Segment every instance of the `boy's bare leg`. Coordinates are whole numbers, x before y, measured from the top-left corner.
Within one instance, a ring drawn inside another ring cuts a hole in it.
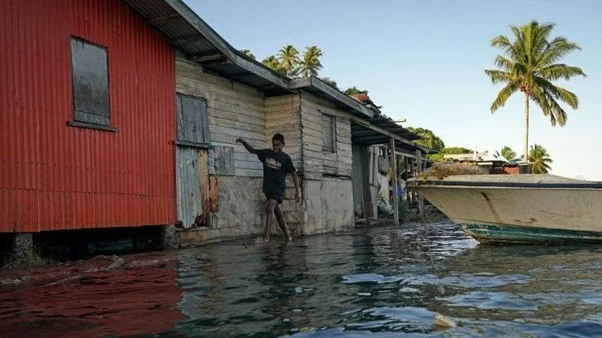
[[[292,241],[292,238],[286,224],[280,205],[277,204],[274,209],[274,212],[276,216],[277,221],[287,241]]]
[[[266,208],[266,223],[264,237],[264,242],[269,242],[270,240],[271,226],[275,209],[277,205],[277,201],[272,199],[269,199]]]

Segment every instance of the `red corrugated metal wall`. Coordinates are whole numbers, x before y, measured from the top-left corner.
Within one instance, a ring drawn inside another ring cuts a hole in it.
[[[167,40],[149,27],[122,0],[1,0],[0,8],[0,232],[32,232],[52,230],[168,224],[175,222],[175,174],[173,141],[175,137],[175,71],[174,54]],[[118,129],[116,133],[67,126],[66,122],[72,119],[72,97],[70,40],[72,35],[108,47],[111,115],[112,125]]]

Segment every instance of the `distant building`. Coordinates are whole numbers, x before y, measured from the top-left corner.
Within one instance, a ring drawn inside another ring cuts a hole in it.
[[[485,160],[488,156],[488,151],[483,151],[485,152],[480,152],[460,154],[448,154],[444,155],[444,159],[453,161],[464,162],[474,162],[481,161]]]

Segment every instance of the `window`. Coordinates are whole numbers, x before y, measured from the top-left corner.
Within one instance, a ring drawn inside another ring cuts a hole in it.
[[[209,144],[210,140],[208,118],[207,102],[204,98],[200,98],[179,94],[177,94],[177,140],[179,144],[193,146],[200,146]]]
[[[109,97],[109,80],[108,69],[107,48],[93,44],[77,38],[71,38],[72,73],[73,97],[73,118],[74,122],[86,125],[111,126],[111,119]]]
[[[330,115],[322,114],[322,133],[323,151],[327,152],[336,153],[336,118]]]

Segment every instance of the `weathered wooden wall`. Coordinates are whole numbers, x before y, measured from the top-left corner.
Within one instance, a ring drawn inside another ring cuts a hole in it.
[[[284,151],[291,156],[293,162],[298,170],[302,171],[301,132],[300,97],[292,94],[275,97],[265,98],[265,122],[266,130],[265,139],[268,146],[271,146],[271,138],[276,133],[282,133],[285,137],[285,146]]]
[[[266,147],[266,125],[264,99],[263,94],[256,89],[215,75],[204,73],[199,65],[183,59],[176,59],[176,88],[179,93],[205,98],[208,104],[210,136],[211,144],[218,148],[209,151],[209,174],[216,174],[216,166],[215,157],[216,152],[229,153],[229,147],[233,147],[234,171],[234,176],[262,177],[262,165],[254,154],[250,154],[241,146],[234,143],[238,137],[242,137],[255,147],[260,148]],[[230,172],[227,168],[219,167],[217,172]],[[228,165],[221,160],[217,165]]]
[[[304,174],[307,179],[316,180],[321,180],[324,175],[341,177],[350,179],[352,175],[351,123],[348,114],[337,108],[333,104],[310,93],[304,92],[300,93],[301,109],[301,117],[303,146],[302,146]],[[336,117],[336,153],[324,152],[322,138],[322,113]]]

